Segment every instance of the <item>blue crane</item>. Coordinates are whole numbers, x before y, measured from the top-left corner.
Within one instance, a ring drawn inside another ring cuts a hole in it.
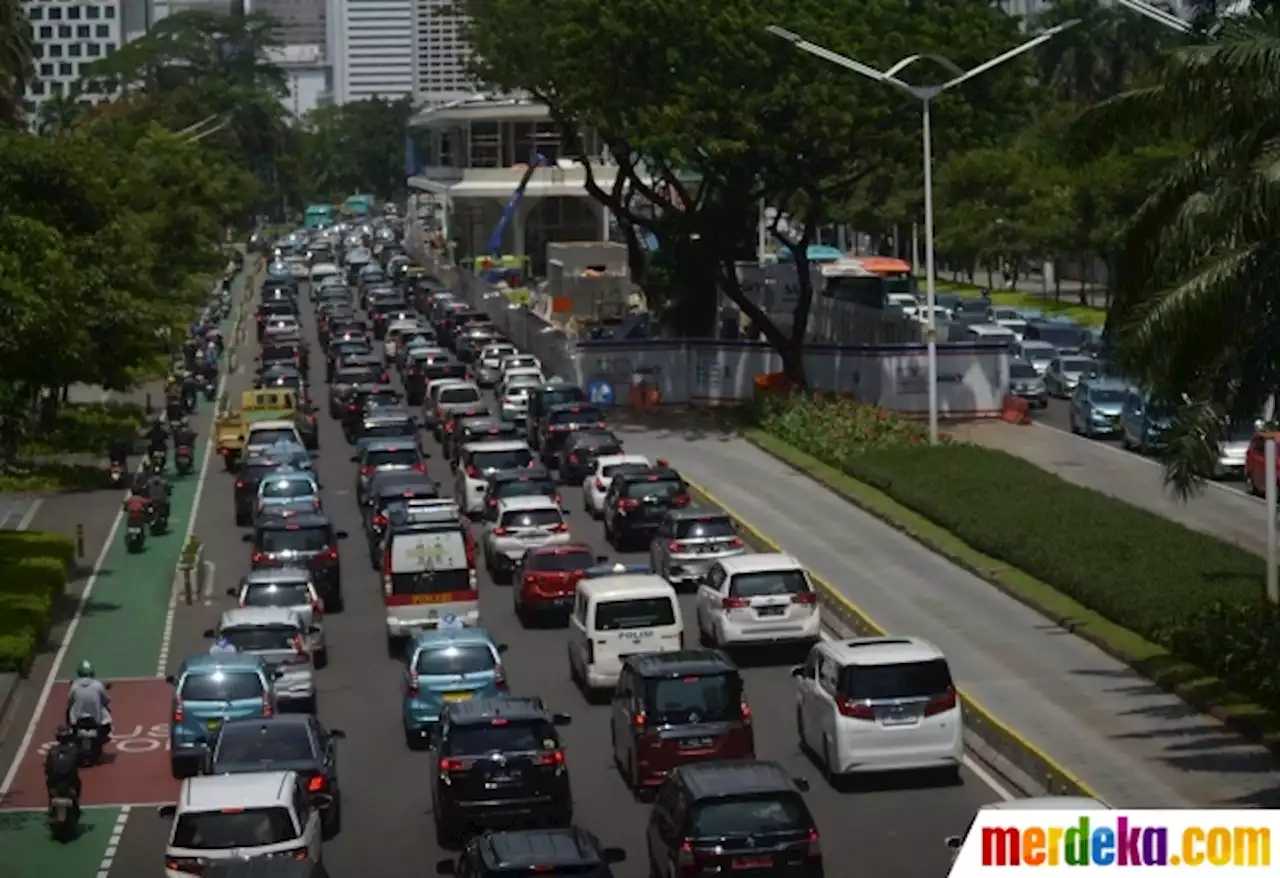
[[[548,163],[548,159],[539,153],[534,152],[520,181],[503,210],[498,222],[491,232],[487,244],[487,248],[496,268],[490,274],[489,281],[496,282],[501,278],[502,270],[496,267],[501,257],[502,243],[506,230],[524,196],[525,191],[535,171]]]

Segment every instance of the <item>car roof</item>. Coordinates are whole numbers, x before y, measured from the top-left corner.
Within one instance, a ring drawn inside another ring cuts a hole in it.
[[[536,546],[529,548],[526,552],[526,556],[534,556],[555,555],[587,552],[593,556],[592,566],[596,565],[595,556],[595,550],[588,544],[583,542],[567,543]]]
[[[532,874],[535,869],[551,867],[582,867],[596,865],[601,862],[600,844],[594,835],[579,827],[572,826],[565,828],[548,828],[486,833],[476,839],[475,844],[488,864],[503,870],[529,870]]]
[[[250,809],[254,808],[291,805],[297,776],[291,771],[266,771],[238,774],[193,777],[184,780],[178,798],[179,813],[217,811],[229,808]]]
[[[618,454],[614,455],[606,455],[596,459],[597,466],[634,465],[639,466],[646,469],[651,468],[652,464],[646,456],[637,454]]]
[[[661,593],[675,595],[674,588],[661,576],[647,572],[641,573],[622,573],[595,577],[580,580],[576,586],[578,591],[588,598],[626,597],[629,592]]]
[[[678,471],[669,467],[650,466],[644,469],[630,470],[617,473],[613,478],[628,481],[643,481],[655,476],[659,479],[683,479]]]
[[[800,792],[799,787],[789,773],[777,762],[766,760],[726,760],[710,762],[688,764],[677,767],[673,772],[693,799],[701,799],[775,792]]]
[[[1100,377],[1087,379],[1084,383],[1089,390],[1111,390],[1123,392],[1128,390],[1130,386],[1126,381],[1113,378],[1104,378]]]
[[[462,446],[462,452],[487,452],[512,451],[528,449],[527,443],[522,440],[511,439],[513,440],[487,440],[467,443]]]
[[[263,485],[271,481],[306,481],[314,484],[316,481],[316,474],[310,470],[296,470],[286,464],[276,467],[276,473],[269,477],[262,480]]]
[[[543,495],[523,495],[521,496],[502,498],[497,501],[500,512],[507,512],[537,509],[553,509],[560,510],[560,505],[554,498]]]
[[[476,698],[466,701],[448,703],[446,707],[447,714],[454,723],[467,724],[489,722],[494,719],[522,720],[548,718],[548,713],[539,697],[501,695]]]
[[[239,671],[249,670],[258,671],[264,670],[265,666],[261,658],[257,656],[242,654],[221,654],[217,655],[203,654],[196,654],[185,659],[180,674],[203,674],[226,670]]]
[[[286,518],[269,518],[261,519],[257,524],[257,528],[261,530],[280,530],[301,529],[332,526],[329,518],[321,513],[305,512],[300,514]]]
[[[408,437],[369,437],[361,440],[364,452],[402,450],[406,448],[418,449],[416,443]]]
[[[843,641],[826,642],[826,646],[843,665],[870,666],[921,662],[945,659],[943,653],[931,643],[921,638],[902,636],[861,637]]]
[[[220,621],[220,628],[280,625],[301,626],[301,618],[297,612],[285,607],[243,607],[223,611]]]
[[[597,409],[600,407],[588,400],[576,400],[576,401],[557,403],[550,406],[548,410],[550,412],[567,411],[575,409]],[[556,387],[561,385],[550,385]]]
[[[390,406],[375,409],[364,415],[364,422],[391,421],[397,421],[410,419],[414,416],[405,408],[397,406]]]
[[[530,480],[546,480],[551,478],[550,471],[540,464],[530,467],[498,470],[488,476],[488,480],[491,484],[499,482],[512,482]]]
[[[804,570],[804,566],[799,560],[790,554],[775,552],[759,552],[721,558],[716,561],[730,577],[740,573],[764,572],[785,569]]]
[[[436,485],[427,475],[415,472],[391,471],[405,477],[398,480],[374,481],[372,493],[378,497],[400,496],[406,493],[416,493],[420,489],[428,489],[434,494],[439,493]]]
[[[739,668],[729,657],[719,650],[707,649],[685,649],[672,652],[646,653],[631,656],[625,659],[638,673],[647,678],[665,678],[704,674],[704,675],[736,672]]]
[[[621,444],[621,439],[611,429],[598,427],[574,432],[567,438],[566,443],[580,445],[596,442],[603,444],[616,443]]]
[[[267,419],[252,422],[249,426],[249,432],[262,429],[294,429],[296,426],[292,420],[284,419]]]
[[[242,577],[241,586],[264,586],[283,583],[288,584],[301,582],[314,583],[310,572],[306,568],[294,567],[253,568]]]
[[[467,627],[452,629],[433,629],[422,632],[415,637],[410,651],[424,648],[428,649],[445,648],[451,645],[467,645],[484,644],[496,647],[497,642],[486,629]]]

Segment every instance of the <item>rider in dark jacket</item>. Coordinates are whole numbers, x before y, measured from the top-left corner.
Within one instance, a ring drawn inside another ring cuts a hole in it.
[[[81,783],[79,775],[79,754],[74,730],[64,725],[57,728],[55,745],[47,753],[44,766],[47,788],[51,798],[64,787],[69,788],[73,794],[72,798],[78,805],[81,793]]]
[[[187,419],[183,418],[178,423],[173,432],[174,442],[176,447],[184,446],[190,449],[193,449],[197,440],[197,434],[191,427]]]

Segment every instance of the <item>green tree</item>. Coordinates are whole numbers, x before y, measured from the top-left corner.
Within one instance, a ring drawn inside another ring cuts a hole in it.
[[[34,74],[31,26],[20,0],[0,0],[0,123],[22,120],[25,89]]]
[[[404,193],[406,186],[403,155],[405,135],[414,108],[410,99],[385,100],[376,97],[369,99],[316,109],[304,117],[299,146],[297,174],[307,185],[306,197],[336,200],[339,194],[368,191],[386,201]]]
[[[86,116],[87,108],[74,90],[48,96],[39,105],[36,116],[36,131],[42,135],[53,135],[71,130]]]

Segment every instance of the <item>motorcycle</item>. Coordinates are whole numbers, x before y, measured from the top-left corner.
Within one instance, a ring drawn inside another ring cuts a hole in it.
[[[207,377],[204,383],[203,390],[204,396],[207,402],[215,402],[217,392],[216,381],[216,372],[214,377]]]
[[[167,456],[165,452],[157,449],[150,453],[150,464],[152,472],[156,474],[162,474],[165,468]]]
[[[83,718],[77,721],[75,728],[77,740],[78,757],[81,767],[90,767],[100,763],[105,743],[103,739],[102,731],[96,722],[88,718]]]
[[[125,538],[127,550],[131,553],[138,553],[142,551],[144,547],[146,536],[146,530],[142,523],[129,522]]]
[[[192,449],[188,446],[178,446],[175,453],[175,464],[178,475],[186,475],[191,472],[193,465],[193,460]]]
[[[119,487],[123,484],[125,475],[125,467],[122,461],[116,460],[112,460],[109,464],[108,474],[110,483],[112,487]]]
[[[54,839],[60,841],[70,841],[75,837],[80,813],[80,807],[73,788],[65,783],[52,790],[47,815],[47,821]]]

